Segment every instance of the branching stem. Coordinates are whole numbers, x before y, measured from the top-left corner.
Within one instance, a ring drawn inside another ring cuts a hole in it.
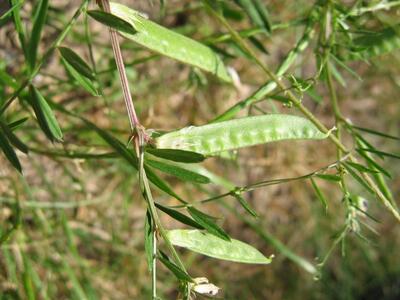
[[[116,63],[119,74],[126,107],[130,123],[131,130],[134,137],[134,145],[139,162],[138,168],[139,172],[139,181],[143,196],[147,202],[153,224],[152,229],[153,227],[152,237],[153,241],[152,258],[152,295],[153,299],[157,299],[156,286],[156,275],[157,233],[159,233],[163,239],[168,249],[171,253],[175,261],[182,270],[186,272],[185,267],[175,249],[170,241],[158,215],[150,187],[144,167],[144,149],[147,137],[144,129],[141,125],[137,116],[135,108],[132,99],[121,50],[118,39],[117,32],[113,29],[109,27],[111,42]],[[105,12],[110,13],[110,5],[108,0],[101,0],[100,2],[101,6]]]
[[[233,29],[227,20],[210,6],[205,0],[203,2],[208,10],[229,32],[233,39],[252,59],[267,75],[271,79],[275,82],[280,89],[283,90],[294,106],[308,119],[322,132],[328,134],[330,130],[322,124],[316,116],[303,105],[301,100],[292,93],[275,73],[270,70],[257,56],[254,51],[235,29]],[[400,214],[380,190],[372,179],[365,173],[361,173],[362,176],[374,191],[379,200],[383,203],[400,223]],[[329,139],[335,144],[337,148],[345,154],[350,153],[349,161],[356,162],[358,161],[350,152],[344,144],[333,134],[329,134]]]

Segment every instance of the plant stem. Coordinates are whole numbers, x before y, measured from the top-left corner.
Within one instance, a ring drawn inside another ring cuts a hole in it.
[[[125,103],[128,114],[131,129],[133,134],[136,127],[140,125],[133,103],[131,95],[128,81],[121,51],[120,46],[118,39],[117,32],[113,29],[109,27],[110,37],[117,68],[119,72],[124,98]],[[109,2],[108,0],[101,0],[102,7],[106,13],[111,13]]]
[[[144,129],[139,122],[131,96],[122,55],[116,31],[110,27],[109,29],[112,46],[117,67],[119,72],[121,84],[123,91],[124,99],[127,110],[132,132],[135,136],[134,140],[136,153],[139,160],[139,166],[138,164],[140,186],[141,186],[143,196],[147,202],[148,206],[153,222],[153,231],[152,235],[153,241],[153,246],[152,253],[153,257],[152,262],[153,266],[152,270],[152,295],[153,299],[157,299],[156,286],[156,263],[157,243],[156,234],[159,232],[165,243],[168,249],[171,253],[179,267],[186,272],[185,267],[175,249],[167,236],[167,232],[164,228],[159,218],[144,167],[144,158],[145,136]],[[101,0],[100,2],[104,12],[111,13],[109,2],[108,0]]]
[[[302,103],[285,85],[277,75],[273,72],[264,64],[261,61],[253,50],[231,26],[224,17],[208,6],[209,10],[228,30],[233,38],[245,52],[247,52],[253,60],[267,75],[271,79],[275,82],[280,89],[284,91],[294,106],[300,110],[320,131],[326,134],[329,133],[329,129],[324,126]],[[343,152],[348,153],[349,151],[333,134],[329,134],[328,138],[329,137]]]
[[[314,29],[315,21],[313,16],[313,9],[310,14],[309,20],[304,31],[303,35],[297,43],[295,47],[288,52],[285,58],[277,69],[276,73],[278,76],[282,76],[296,60],[300,53],[304,51],[307,47],[315,32],[315,27]],[[277,86],[276,82],[272,81],[269,81],[258,89],[250,96],[234,105],[227,110],[212,121],[212,122],[216,122],[228,120],[233,118],[240,110],[253,104],[264,99],[266,95],[272,92]],[[232,34],[228,34],[230,39]]]
[[[221,15],[208,5],[206,1],[203,1],[206,7],[210,12],[221,24],[225,26],[231,35],[233,40],[235,40],[238,44],[268,76],[270,78],[274,81],[281,90],[285,92],[287,96],[295,107],[307,118],[322,132],[326,134],[330,133],[328,128],[327,128],[302,104],[301,99],[297,98],[286,86],[277,75],[270,70],[266,65],[262,63],[253,50],[247,43],[231,26],[222,15]],[[400,213],[392,206],[390,202],[382,193],[370,177],[365,173],[361,173],[362,176],[372,188],[380,200],[391,212],[400,223]],[[357,162],[357,160],[340,140],[333,134],[329,134],[328,137],[336,146],[339,149],[345,154],[350,153],[349,159],[353,162]]]

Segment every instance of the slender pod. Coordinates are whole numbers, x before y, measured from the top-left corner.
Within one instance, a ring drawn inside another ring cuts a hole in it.
[[[208,156],[212,156],[221,152],[276,141],[298,139],[324,139],[328,135],[321,132],[308,120],[298,116],[279,114],[254,116],[226,121],[225,122],[213,123],[202,126],[192,126],[183,128],[179,130],[167,133],[159,137],[154,139],[156,148],[165,149],[178,149],[192,151]]]
[[[125,37],[143,46],[166,56],[194,66],[211,73],[217,76],[224,81],[231,82],[231,79],[222,61],[215,52],[208,47],[194,40],[159,25],[149,20],[142,14],[121,4],[115,3],[111,3],[111,10],[113,14],[131,24],[138,33],[132,34],[124,32],[119,32]]]

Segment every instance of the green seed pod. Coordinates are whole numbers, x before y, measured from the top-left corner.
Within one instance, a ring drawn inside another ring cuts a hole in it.
[[[231,79],[222,61],[216,53],[208,47],[201,43],[159,25],[149,20],[142,14],[121,4],[111,2],[111,10],[113,14],[131,24],[138,33],[132,34],[124,32],[119,32],[125,37],[145,47],[163,55],[194,66],[211,73],[215,75],[224,81],[231,82]]]
[[[216,155],[221,152],[275,141],[297,139],[324,139],[328,135],[321,132],[308,120],[298,116],[278,114],[273,114],[269,115],[255,116],[209,124],[202,126],[192,126],[183,128],[179,130],[167,133],[154,139],[156,148],[164,149],[178,149],[196,152],[208,156]]]

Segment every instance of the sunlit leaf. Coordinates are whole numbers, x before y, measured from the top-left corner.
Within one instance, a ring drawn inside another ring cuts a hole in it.
[[[227,260],[236,262],[254,264],[268,264],[272,261],[256,249],[246,243],[233,239],[229,241],[221,239],[209,233],[197,230],[172,230],[168,232],[168,237],[173,245],[183,247],[195,252],[208,256],[223,260]]]

